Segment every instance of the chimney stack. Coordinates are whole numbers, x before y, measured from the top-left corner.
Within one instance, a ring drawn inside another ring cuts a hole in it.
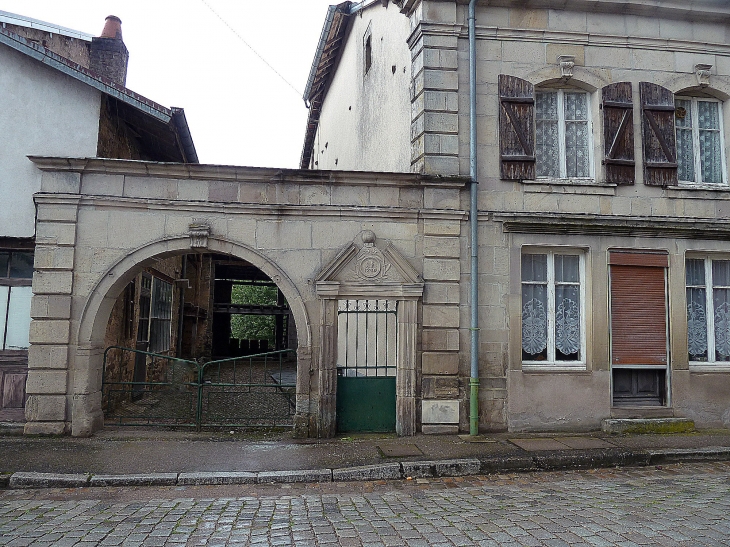
[[[122,39],[121,21],[118,17],[111,15],[106,18],[104,27],[100,37],[93,37],[90,52],[90,69],[98,74],[107,78],[125,87],[129,53]]]

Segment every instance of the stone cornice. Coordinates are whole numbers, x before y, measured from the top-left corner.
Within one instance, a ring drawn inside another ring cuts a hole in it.
[[[304,205],[228,203],[161,199],[148,199],[108,196],[44,193],[36,193],[33,198],[37,204],[48,204],[77,203],[82,207],[96,207],[130,209],[157,211],[173,211],[200,215],[233,214],[246,214],[272,218],[284,216],[289,217],[326,217],[375,219],[416,221],[420,219],[427,219],[449,221],[465,221],[468,213],[462,210],[416,209],[397,207],[362,206],[342,205]]]
[[[688,21],[706,21],[716,23],[730,23],[730,5],[724,0],[479,0],[478,5],[482,6],[513,7],[525,9],[553,9],[571,11],[584,11],[596,14],[601,13],[636,15],[656,18],[658,17]],[[468,4],[470,0],[456,0],[460,4]]]
[[[710,219],[691,219],[675,217],[636,217],[581,214],[525,213],[481,212],[480,217],[486,216],[497,222],[502,223],[504,232],[535,234],[597,235],[631,237],[654,237],[692,239],[730,240],[730,221]]]
[[[476,34],[478,40],[522,41],[533,42],[556,42],[564,44],[591,46],[667,50],[705,54],[730,54],[730,45],[723,43],[709,43],[704,41],[654,37],[644,37],[544,29],[529,29],[506,27],[497,27],[486,25],[479,25],[477,19]],[[422,35],[443,36],[456,36],[467,39],[467,25],[459,25],[425,22],[421,22],[409,38],[409,45],[412,49]]]
[[[170,179],[212,180],[226,182],[238,182],[312,184],[358,185],[412,187],[435,186],[442,188],[464,188],[469,181],[469,177],[459,176],[437,176],[414,173],[397,173],[354,171],[328,171],[196,164],[149,162],[143,161],[94,158],[75,158],[27,156],[41,171],[63,171],[87,174],[124,175],[139,177],[156,177]]]

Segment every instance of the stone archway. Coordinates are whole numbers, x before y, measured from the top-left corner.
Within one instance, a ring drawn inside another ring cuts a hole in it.
[[[151,260],[197,251],[223,254],[244,260],[259,269],[273,280],[284,295],[291,309],[298,335],[297,360],[297,389],[295,422],[308,428],[310,406],[309,389],[309,373],[311,361],[311,325],[300,291],[283,270],[267,257],[246,245],[210,235],[206,232],[203,238],[192,227],[188,236],[161,239],[144,245],[130,252],[109,266],[90,291],[78,315],[76,335],[68,346],[67,361],[68,380],[71,384],[70,411],[71,432],[72,436],[87,436],[103,427],[101,391],[105,332],[111,311],[118,297],[131,278]],[[43,400],[38,395],[30,397],[30,411],[42,411],[48,407],[48,402],[57,407],[61,405],[58,396],[49,396]],[[33,432],[34,423],[31,419],[26,425],[26,432]]]

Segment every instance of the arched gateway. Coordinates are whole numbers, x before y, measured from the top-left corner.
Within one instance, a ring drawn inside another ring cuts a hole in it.
[[[260,306],[264,313],[286,315],[291,327],[277,330],[276,349],[296,338],[296,373],[295,434],[302,436],[330,436],[336,433],[337,370],[346,377],[380,375],[394,378],[394,431],[411,435],[423,424],[433,428],[458,428],[458,370],[422,370],[422,360],[459,361],[449,348],[423,354],[421,349],[437,349],[438,338],[453,340],[458,324],[459,257],[443,257],[443,248],[457,248],[463,212],[456,209],[463,180],[447,181],[406,174],[374,177],[364,173],[332,173],[136,162],[123,160],[31,158],[42,172],[42,191],[34,196],[38,212],[25,433],[89,435],[103,426],[102,381],[105,351],[110,344],[110,332],[138,329],[146,333],[173,332],[173,344],[157,344],[136,333],[131,339],[174,357],[185,351],[197,359],[185,321],[186,316],[209,317],[218,312],[230,333],[231,321],[221,314],[253,309],[232,301],[230,285],[262,284],[273,288],[281,302]],[[184,298],[192,282],[227,285],[229,298],[222,303],[203,290],[194,302]],[[234,340],[237,348],[221,350],[229,341],[226,333],[223,342],[209,341],[207,355],[266,348],[262,340]],[[227,274],[215,275],[211,269],[191,274],[188,270],[203,255]],[[125,298],[131,287],[137,303],[136,315],[125,316]],[[416,386],[437,384],[441,390],[434,394],[416,392]],[[180,293],[178,323],[168,308]],[[431,302],[421,303],[421,294],[432,284]],[[151,312],[140,312],[141,294],[153,295],[144,303]],[[343,325],[363,318],[358,327],[343,331]],[[162,312],[156,312],[155,298],[159,299]]]

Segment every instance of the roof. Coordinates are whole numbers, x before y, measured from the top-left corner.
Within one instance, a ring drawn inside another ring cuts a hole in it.
[[[38,20],[28,17],[0,10],[0,23],[5,23],[23,27],[32,28],[51,33],[65,36],[87,41],[91,41],[93,37],[92,35],[75,30]]]
[[[184,163],[198,163],[197,155],[183,109],[179,108],[169,109],[68,59],[63,57],[40,45],[1,28],[0,29],[0,43],[5,45],[87,85],[121,102],[143,116],[136,116],[135,123],[143,126],[147,133],[159,136],[162,124],[175,133],[175,142],[167,146],[166,155]]]

